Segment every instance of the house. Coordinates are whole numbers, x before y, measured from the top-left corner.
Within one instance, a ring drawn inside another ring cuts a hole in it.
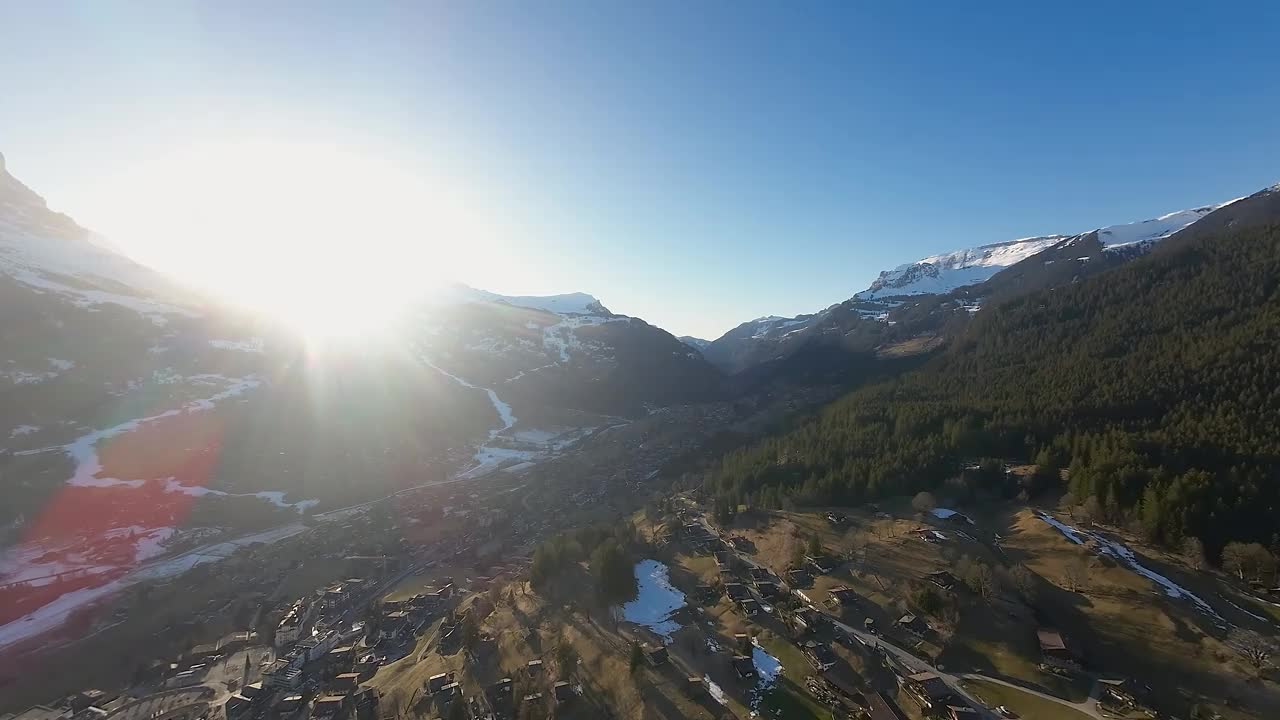
[[[908,694],[921,706],[922,710],[929,710],[942,707],[949,700],[953,697],[952,691],[942,678],[931,672],[922,672],[906,676],[904,680],[904,686]]]
[[[303,706],[303,697],[299,694],[293,694],[282,697],[275,705],[275,711],[278,716],[285,716],[290,715],[298,711]]]
[[[345,716],[346,700],[344,696],[331,695],[317,698],[313,704],[311,712],[311,718],[330,720],[339,720]]]
[[[397,610],[384,615],[378,629],[378,637],[380,641],[394,641],[402,637],[409,632],[411,624],[409,618],[409,614],[403,610]]]
[[[729,541],[734,548],[740,551],[750,551],[754,545],[750,541],[743,537],[739,536],[730,536]]]
[[[726,583],[724,587],[726,595],[733,601],[738,602],[753,598],[748,588],[743,583]]]
[[[783,596],[784,594],[779,585],[775,582],[766,580],[756,583],[757,590],[764,598],[775,598]]]
[[[719,570],[723,572],[731,569],[733,565],[733,553],[726,551],[717,551],[714,555]]]
[[[800,588],[812,586],[813,581],[812,575],[807,570],[800,568],[787,571],[786,576],[787,583],[793,587],[798,587]]]
[[[506,677],[501,679],[487,688],[486,693],[492,706],[496,709],[502,709],[511,708],[513,701],[513,696],[514,682],[512,678]]]
[[[735,633],[734,638],[735,647],[739,653],[747,653],[751,651],[752,644],[750,636],[745,633]]]
[[[577,697],[575,689],[566,681],[557,681],[553,686],[553,694],[554,700],[558,703],[567,702]]]
[[[954,575],[946,571],[937,571],[928,573],[924,577],[926,580],[945,590],[951,590],[959,583]]]
[[[345,695],[355,691],[359,684],[359,673],[349,672],[336,675],[329,684],[329,688],[332,693],[336,695]]]
[[[376,688],[364,687],[358,690],[351,697],[351,706],[354,711],[356,720],[373,720],[379,716],[380,697]]]
[[[826,575],[831,573],[836,567],[836,563],[830,558],[824,555],[805,555],[804,559],[808,566],[814,570],[818,575]]]
[[[526,666],[526,672],[531,678],[536,677],[541,675],[544,668],[544,664],[542,659],[529,660]]]
[[[450,682],[450,678],[448,674],[444,673],[439,673],[428,678],[427,685],[427,692],[430,694],[434,694]]]
[[[856,604],[858,597],[854,591],[846,586],[842,585],[838,585],[830,589],[829,593],[833,601],[841,607],[850,607]]]
[[[771,575],[766,569],[758,567],[752,567],[749,571],[749,577],[753,585],[771,580]]]
[[[906,720],[905,716],[893,701],[886,696],[883,692],[878,692],[867,696],[869,720]]]
[[[913,614],[908,613],[899,618],[896,623],[899,628],[912,633],[919,634],[925,631],[926,625],[920,618]]]
[[[1061,633],[1055,629],[1047,628],[1038,628],[1037,634],[1042,660],[1045,664],[1063,667],[1075,667],[1077,663],[1075,656],[1068,647]]]
[[[762,607],[759,602],[754,599],[749,599],[738,602],[738,604],[743,613],[749,617],[757,615],[761,611]]]
[[[651,666],[656,667],[660,666],[668,662],[669,658],[668,649],[664,646],[653,646],[645,645],[643,649],[643,653]]]
[[[1128,710],[1138,709],[1144,707],[1152,691],[1149,686],[1130,679],[1099,678],[1099,682],[1102,693],[1102,701],[1107,704],[1112,704]]]
[[[826,616],[811,607],[805,607],[795,613],[791,617],[791,623],[793,631],[800,634],[816,631],[827,622]]]
[[[435,694],[436,701],[442,705],[447,704],[457,699],[461,699],[463,695],[461,683],[455,681],[446,684],[439,689]]]
[[[837,662],[837,658],[834,652],[824,643],[818,642],[814,640],[809,640],[804,645],[802,649],[805,656],[816,669],[823,672],[835,666]]]
[[[751,656],[743,655],[736,655],[731,661],[731,666],[740,679],[746,680],[755,678],[757,674],[756,669],[752,660]]]

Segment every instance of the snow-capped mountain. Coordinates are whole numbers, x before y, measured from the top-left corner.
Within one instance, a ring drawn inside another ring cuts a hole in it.
[[[160,508],[184,498],[226,504],[238,496],[255,513],[319,507],[376,496],[387,489],[468,469],[478,474],[502,469],[504,457],[525,463],[567,447],[581,433],[648,408],[716,396],[722,376],[701,354],[645,321],[613,313],[595,297],[581,292],[551,296],[509,296],[464,286],[452,286],[425,300],[388,347],[327,349],[313,354],[298,336],[263,319],[221,306],[169,282],[166,277],[117,253],[0,167],[0,477],[7,502],[0,504],[0,524],[10,523],[45,505],[69,482],[88,496],[111,489],[139,491],[119,496],[120,507],[102,513],[120,528],[135,524],[128,516],[127,496]],[[518,437],[558,438],[532,450],[508,446]],[[174,444],[173,453],[155,453],[150,446]]]
[[[963,321],[979,309],[984,298],[1004,297],[1075,280],[1101,272],[1146,253],[1159,242],[1207,222],[1216,226],[1269,189],[1254,196],[1178,211],[1145,221],[1107,226],[1080,234],[1051,234],[989,244],[931,256],[882,272],[869,288],[818,313],[787,318],[773,316],[755,319],[732,329],[703,349],[704,356],[726,372],[736,373],[765,362],[778,361],[815,346],[865,349],[871,338],[886,344],[942,329],[954,317]],[[867,320],[882,327],[873,332]]]
[[[712,341],[692,336],[679,336],[676,338],[686,345],[699,351],[703,351],[710,345]]]

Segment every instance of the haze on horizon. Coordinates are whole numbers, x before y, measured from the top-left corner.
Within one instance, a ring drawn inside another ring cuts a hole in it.
[[[0,145],[12,172],[66,212],[147,262],[182,276],[262,293],[261,303],[285,302],[349,275],[390,303],[416,283],[452,279],[506,294],[594,293],[609,307],[680,333],[712,338],[754,316],[813,312],[865,288],[878,272],[930,254],[1037,234],[1079,231],[1235,197],[1275,182],[1280,142],[1272,127],[1280,101],[1261,80],[1280,70],[1274,51],[1280,12],[1270,3],[1220,14],[1151,5],[1049,9],[1023,6],[937,9],[922,17],[905,8],[828,6],[819,11],[718,4],[611,8],[569,3],[532,14],[516,3],[463,8],[411,3],[295,11],[230,2],[14,6],[0,31],[11,60],[0,66]]]

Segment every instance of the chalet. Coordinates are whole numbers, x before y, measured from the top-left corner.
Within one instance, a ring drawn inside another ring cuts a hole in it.
[[[908,613],[904,615],[897,620],[896,625],[903,630],[916,634],[919,634],[925,631],[926,627],[925,623],[916,615]]]
[[[802,649],[805,656],[816,669],[823,672],[835,666],[837,661],[835,653],[824,643],[818,642],[814,640],[809,640],[804,645]]]
[[[756,588],[762,597],[767,598],[777,598],[785,595],[780,586],[776,582],[769,580],[761,581],[756,584]]]
[[[350,599],[350,592],[345,583],[340,582],[332,585],[320,592],[320,597],[319,601],[322,611],[329,612],[333,612],[345,608]]]
[[[461,683],[455,681],[444,685],[435,694],[436,701],[441,704],[447,704],[457,699],[461,699],[463,695]]]
[[[856,604],[858,597],[855,591],[843,585],[839,585],[830,589],[829,593],[833,601],[841,607],[850,607]]]
[[[373,720],[379,716],[379,709],[380,697],[376,688],[364,687],[358,689],[351,697],[351,705],[354,711],[356,720]]]
[[[331,670],[347,669],[351,668],[355,661],[356,654],[354,645],[345,645],[340,647],[336,647],[330,650],[325,659],[325,665]]]
[[[757,672],[751,657],[747,655],[736,655],[731,661],[731,666],[740,679],[748,680],[756,678]]]
[[[787,571],[786,576],[787,583],[793,587],[803,588],[811,586],[813,582],[812,576],[807,570],[798,568]]]
[[[801,634],[816,631],[827,622],[827,617],[813,608],[805,607],[795,613],[791,617],[791,624],[794,631]]]
[[[448,674],[444,673],[439,673],[428,678],[427,685],[427,693],[434,694],[439,691],[450,682],[450,678]]]
[[[405,636],[410,630],[409,614],[403,610],[397,610],[384,615],[378,627],[378,638],[382,641],[395,641]]]
[[[807,564],[813,571],[819,575],[826,575],[831,573],[836,567],[836,563],[830,558],[824,555],[805,555],[804,559]]]
[[[554,700],[558,703],[567,702],[577,697],[575,689],[566,681],[557,681],[553,686],[553,694]]]
[[[921,706],[922,710],[929,710],[943,707],[953,696],[952,690],[939,676],[931,672],[923,672],[905,676],[904,681],[904,687],[909,695]]]
[[[882,692],[878,692],[867,696],[869,720],[906,720],[905,716],[893,701]]]
[[[666,664],[669,659],[668,649],[664,646],[650,646],[646,645],[643,649],[645,657],[651,666],[656,667]]]
[[[1077,663],[1076,658],[1069,648],[1060,632],[1054,629],[1046,628],[1038,628],[1037,637],[1043,662],[1048,665],[1064,667],[1075,667]]]
[[[332,695],[317,698],[312,705],[311,718],[330,720],[339,720],[345,716],[346,704],[346,699],[344,696]]]
[[[489,686],[486,690],[487,695],[491,704],[497,709],[503,709],[511,707],[513,700],[513,695],[514,683],[513,678],[503,678]]]
[[[1114,705],[1127,710],[1143,709],[1152,691],[1149,686],[1130,679],[1122,679],[1100,678],[1099,681],[1102,692],[1102,699],[1104,703]]]
[[[329,688],[332,693],[336,695],[345,695],[355,691],[359,684],[359,673],[348,672],[336,675],[329,684]]]
[[[724,587],[726,595],[733,601],[738,602],[753,598],[748,588],[743,583],[726,583]]]
[[[278,716],[285,716],[293,714],[303,707],[303,697],[299,694],[291,694],[280,698],[273,708]]]
[[[526,665],[526,672],[531,678],[536,677],[542,674],[544,667],[543,659],[530,660]]]
[[[958,582],[954,575],[946,571],[934,571],[923,576],[926,580],[945,590],[951,590],[957,586]]]

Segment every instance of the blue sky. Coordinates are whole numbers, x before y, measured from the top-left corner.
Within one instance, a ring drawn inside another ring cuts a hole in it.
[[[92,3],[10,3],[0,24],[0,147],[15,174],[81,221],[112,234],[122,213],[146,213],[150,200],[117,180],[122,168],[196,142],[242,137],[320,142],[373,154],[457,188],[486,214],[500,219],[503,237],[491,247],[469,247],[452,261],[451,275],[505,294],[590,291],[616,311],[636,315],[676,332],[712,337],[753,316],[815,311],[865,288],[879,271],[936,252],[1042,233],[1079,231],[1242,195],[1280,180],[1280,53],[1280,11],[1274,3],[1210,7],[1169,3],[548,3]]]

